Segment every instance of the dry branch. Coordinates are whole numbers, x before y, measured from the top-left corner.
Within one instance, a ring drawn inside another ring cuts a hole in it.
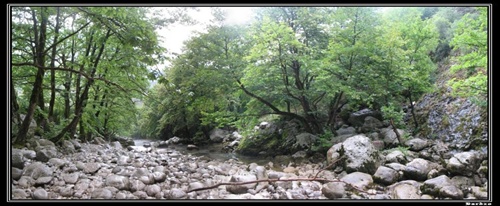
[[[323,171],[331,167],[336,163],[345,157],[346,156],[341,156],[341,157],[326,167],[322,169],[316,174],[314,178],[301,178],[279,179],[264,179],[252,181],[240,182],[225,182],[216,184],[211,186],[193,189],[192,190],[188,190],[187,193],[204,190],[213,189],[223,185],[241,185],[265,182],[271,183],[272,182],[277,182],[304,181],[309,181],[330,182],[341,182],[351,187],[356,190],[361,192],[368,193],[368,192],[361,189],[351,184],[341,180],[337,179],[332,179],[318,178],[318,175]]]

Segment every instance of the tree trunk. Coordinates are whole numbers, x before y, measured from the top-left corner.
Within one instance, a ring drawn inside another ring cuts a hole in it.
[[[49,104],[49,108],[48,117],[49,121],[54,121],[53,115],[54,115],[55,93],[56,93],[55,88],[55,71],[53,68],[51,71],[51,84],[50,82],[51,88],[51,94]],[[60,7],[57,7],[56,23],[55,27],[54,36],[54,41],[53,39],[54,44],[52,48],[51,60],[50,67],[55,68],[56,54],[56,44],[58,40],[59,30],[59,25]]]
[[[415,133],[417,130],[419,126],[418,124],[414,110],[414,106],[411,93],[410,91],[408,98],[409,97],[410,104],[410,108],[413,119],[415,126],[413,133]]]
[[[20,124],[21,120],[19,112],[19,105],[17,99],[17,97],[14,85],[11,79],[10,83],[11,89],[10,88],[11,95],[10,93],[11,101],[11,111],[10,115],[11,115],[10,123],[13,125],[15,124],[18,129]],[[12,138],[11,140],[12,142],[16,142],[17,136],[17,134],[11,134]]]
[[[393,119],[390,119],[390,123],[393,130],[396,135],[397,138],[400,145],[403,145],[404,142],[403,141],[400,134],[399,133],[393,121]]]
[[[72,123],[67,126],[54,138],[56,142],[61,140],[68,131],[71,131],[70,136],[74,135],[73,131],[76,131],[76,123],[80,121],[83,113],[84,108],[85,108],[88,97],[89,90],[91,86],[94,82],[95,73],[96,73],[98,65],[104,50],[107,39],[111,36],[111,30],[108,30],[101,45],[98,53],[92,66],[92,70],[90,76],[91,78],[87,80],[87,82],[81,95],[78,102],[75,103],[76,107],[75,111],[76,115],[73,119]],[[82,127],[82,125],[80,122],[80,126]],[[83,133],[81,136],[84,137]]]
[[[22,123],[17,136],[16,142],[21,143],[25,142],[31,120],[33,119],[34,112],[38,102],[42,89],[43,79],[45,71],[43,68],[38,68],[32,90],[26,115]],[[48,19],[46,9],[47,11],[47,7],[42,7],[41,12],[40,33],[38,34],[37,20],[36,16],[36,12],[32,9],[33,20],[34,24],[33,27],[35,35],[37,38],[35,38],[35,49],[36,51],[35,65],[44,66],[45,55],[44,52],[46,36],[46,28]]]

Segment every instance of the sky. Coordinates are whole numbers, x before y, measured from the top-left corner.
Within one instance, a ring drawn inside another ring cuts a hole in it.
[[[180,53],[183,45],[183,41],[187,40],[193,35],[195,31],[203,31],[207,23],[213,18],[210,12],[210,7],[199,7],[199,11],[190,11],[188,14],[200,23],[192,26],[186,26],[179,23],[176,23],[158,31],[161,37],[162,45],[167,48],[168,52],[171,54],[172,52],[176,53]],[[251,19],[252,15],[252,7],[223,7],[228,13],[227,24],[242,24],[247,22]]]

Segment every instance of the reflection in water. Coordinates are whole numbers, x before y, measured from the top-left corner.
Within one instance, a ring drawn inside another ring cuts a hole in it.
[[[175,150],[185,155],[189,154],[193,156],[201,157],[203,156],[214,160],[225,161],[230,159],[234,159],[242,162],[246,164],[255,163],[259,165],[265,165],[272,161],[272,158],[266,157],[253,156],[249,156],[233,153],[227,153],[222,151],[222,144],[210,144],[208,145],[198,146],[199,149],[195,150],[187,150],[187,145],[170,145],[166,147],[161,147],[157,148],[158,153],[159,152],[171,150]],[[147,149],[143,145],[151,142],[151,140],[141,139],[134,139],[135,145],[133,148],[140,151]]]

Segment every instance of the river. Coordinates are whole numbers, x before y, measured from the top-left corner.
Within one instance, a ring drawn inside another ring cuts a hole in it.
[[[170,145],[156,148],[158,152],[174,150],[178,151],[185,155],[190,155],[200,157],[205,157],[216,160],[225,161],[230,159],[234,159],[242,162],[246,164],[255,163],[263,166],[274,160],[270,157],[249,156],[233,153],[222,152],[223,145],[214,143],[215,144],[210,144],[198,146],[198,149],[194,150],[188,150],[186,145]],[[147,150],[143,145],[146,143],[151,143],[153,140],[141,139],[134,139],[135,146],[131,146],[137,150]],[[273,168],[277,170],[281,170],[281,168]]]

